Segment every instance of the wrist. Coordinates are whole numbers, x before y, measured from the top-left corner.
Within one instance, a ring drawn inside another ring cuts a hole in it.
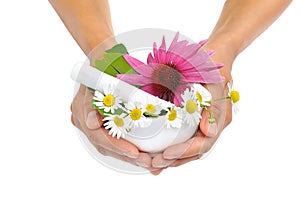
[[[220,70],[221,75],[225,77],[225,82],[231,81],[231,77],[232,65],[237,55],[238,55],[233,47],[230,43],[228,39],[223,39],[220,37],[218,38],[209,38],[209,39],[203,48],[206,50],[212,50],[215,52],[212,56],[212,60],[213,62],[222,64],[223,66]]]
[[[88,56],[89,60],[90,60],[90,64],[93,65],[95,60],[103,58],[102,57],[102,56],[105,52],[107,50],[111,48],[115,45],[117,44],[115,37],[111,36],[109,37],[107,37],[101,40],[98,40],[98,43],[95,43],[95,45],[93,45],[93,49],[90,50],[87,56]]]

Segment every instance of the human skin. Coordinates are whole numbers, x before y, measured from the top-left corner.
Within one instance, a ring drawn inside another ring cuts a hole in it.
[[[219,97],[227,94],[227,83],[232,81],[231,72],[233,63],[237,56],[246,48],[262,33],[276,20],[292,1],[288,0],[227,0],[224,5],[222,12],[204,48],[208,50],[216,50],[212,60],[218,63],[222,63],[224,66],[220,71],[225,78],[223,85],[216,84],[208,86],[208,88],[214,97]],[[204,154],[208,152],[216,141],[218,137],[223,130],[232,120],[232,116],[231,101],[219,102],[211,105],[211,110],[217,122],[213,125],[208,122],[209,115],[207,111],[202,112],[202,119],[200,122],[200,128],[197,133],[196,136],[184,143],[172,146],[168,148],[162,153],[153,158],[152,162],[152,166],[156,168],[161,168],[177,166],[198,159]],[[224,89],[224,93],[220,92]]]
[[[112,26],[109,5],[107,0],[49,0],[55,10],[77,43],[90,60],[90,63],[93,63],[94,59],[99,58],[104,51],[112,47],[115,43],[113,38],[114,34]],[[78,128],[84,132],[89,140],[101,154],[113,157],[148,169],[153,174],[159,174],[163,169],[152,169],[152,159],[149,154],[139,151],[137,147],[126,140],[114,138],[108,135],[108,131],[102,127],[102,116],[95,110],[91,106],[91,101],[93,94],[83,85],[81,85],[71,104],[71,109],[72,113],[71,118],[72,123]]]
[[[87,136],[92,144],[97,148],[100,153],[117,158],[148,169],[154,174],[159,174],[164,168],[169,167],[178,166],[199,158],[205,153],[209,151],[224,128],[230,123],[232,118],[231,111],[231,102],[217,103],[212,104],[211,110],[216,120],[215,125],[208,122],[209,115],[205,110],[202,114],[202,117],[197,134],[191,139],[186,142],[169,147],[162,153],[157,155],[153,158],[148,154],[140,151],[132,144],[122,139],[117,140],[108,135],[108,131],[102,127],[102,118],[99,113],[92,109],[90,102],[92,95],[82,84],[71,105],[73,124],[84,132]],[[204,48],[208,50],[215,50],[213,61],[225,65],[219,72],[226,78],[223,84],[207,85],[214,98],[226,94],[226,84],[232,80],[231,73],[233,63],[236,57],[254,40],[275,21],[290,3],[292,0],[227,0],[224,5],[221,15]],[[73,37],[86,55],[90,58],[91,62],[103,52],[115,44],[108,2],[107,0],[49,0]],[[112,38],[98,49],[93,49],[108,38]]]

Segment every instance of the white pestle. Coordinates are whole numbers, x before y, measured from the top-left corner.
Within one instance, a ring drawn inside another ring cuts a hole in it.
[[[118,94],[124,102],[143,102],[147,99],[151,101],[158,100],[164,105],[172,105],[171,103],[164,100],[158,98],[123,81],[109,75],[95,68],[88,65],[76,64],[71,73],[71,78],[75,81],[95,90],[97,90],[103,93],[103,88],[109,85],[114,85],[116,89]]]

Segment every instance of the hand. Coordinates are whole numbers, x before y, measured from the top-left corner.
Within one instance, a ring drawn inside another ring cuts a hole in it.
[[[211,149],[214,144],[218,138],[224,128],[230,123],[231,119],[231,103],[228,99],[228,101],[220,101],[212,103],[210,107],[209,107],[216,121],[215,123],[209,123],[210,115],[205,109],[202,114],[202,118],[200,122],[198,130],[194,137],[187,141],[176,145],[174,145],[168,148],[161,154],[156,155],[153,159],[152,163],[152,167],[157,168],[175,167],[200,158]],[[220,97],[224,97],[223,93],[225,93],[224,90],[226,90],[227,86],[223,84],[210,85],[208,87],[214,99]]]
[[[156,175],[163,171],[160,169],[155,169],[151,168],[151,164],[152,160],[149,154],[145,153],[139,151],[136,146],[122,139],[117,139],[112,137],[108,135],[108,131],[102,127],[103,122],[102,121],[103,117],[95,110],[92,107],[90,103],[93,95],[85,86],[81,85],[78,92],[75,97],[71,105],[72,115],[71,119],[72,123],[84,133],[85,133],[90,142],[91,142],[100,153],[106,156],[110,156],[115,158],[121,160],[131,163],[131,164],[140,166],[150,170],[151,173]]]
[[[202,118],[200,122],[198,130],[194,137],[183,143],[182,143],[168,147],[164,152],[155,156],[152,161],[152,167],[157,168],[176,167],[191,161],[196,160],[200,158],[212,148],[221,133],[226,126],[231,122],[232,116],[232,108],[231,101],[227,100],[228,101],[221,101],[213,102],[209,108],[212,114],[216,121],[215,123],[209,123],[210,114],[205,109],[202,113]],[[231,74],[230,76],[231,66],[233,61],[230,57],[225,49],[221,48],[215,46],[213,47],[206,45],[205,49],[218,49],[215,54],[213,60],[218,63],[223,63],[224,67],[220,70],[221,74],[225,77],[225,81],[223,83],[206,85],[206,88],[211,92],[213,99],[216,99],[227,96],[228,92],[227,83],[231,81]]]

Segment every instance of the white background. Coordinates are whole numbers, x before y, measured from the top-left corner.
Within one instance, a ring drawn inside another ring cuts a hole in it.
[[[73,65],[78,61],[83,61],[85,57],[47,1],[29,1],[1,1],[0,6],[0,49],[1,53],[0,82],[1,91],[0,106],[0,160],[0,199],[131,199],[190,199],[194,198],[201,199],[299,199],[300,171],[299,155],[300,151],[299,107],[299,55],[300,35],[298,22],[300,6],[299,1],[294,1],[281,18],[240,55],[234,65],[234,75],[235,87],[241,92],[240,112],[235,116],[232,124],[223,133],[212,153],[205,159],[192,162],[181,167],[168,169],[158,176],[146,175],[131,175],[118,173],[103,166],[91,157],[81,144],[76,131],[71,125],[69,105],[72,100],[74,84],[69,77]],[[203,1],[163,1],[159,0],[145,1],[123,1],[111,0],[111,7],[114,27],[116,34],[138,28],[150,27],[177,30],[197,41],[208,37],[218,17],[224,1],[217,0]]]

